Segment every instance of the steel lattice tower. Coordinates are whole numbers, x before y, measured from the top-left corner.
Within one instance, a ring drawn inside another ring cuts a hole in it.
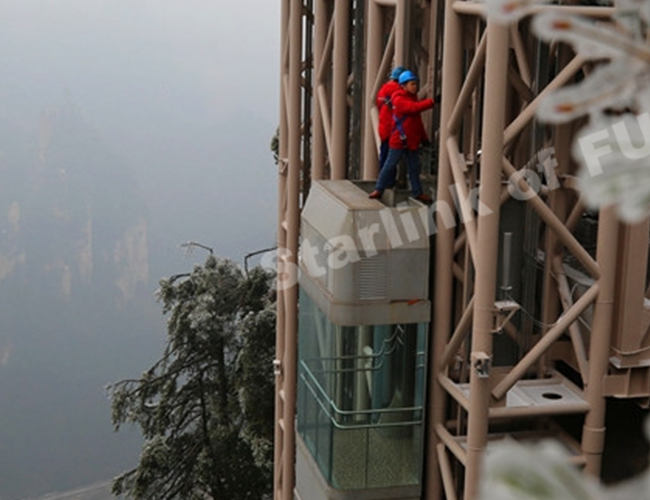
[[[650,394],[650,373],[648,368],[650,311],[647,274],[649,222],[621,225],[611,208],[596,214],[586,211],[575,181],[577,167],[570,157],[571,142],[578,124],[551,127],[536,123],[535,112],[542,98],[551,91],[581,78],[591,66],[564,45],[550,47],[530,35],[527,18],[509,28],[484,19],[484,4],[463,0],[447,0],[444,4],[426,0],[282,0],[281,7],[279,166],[277,374],[274,500],[294,499],[295,478],[299,243],[301,210],[314,181],[377,178],[377,111],[373,98],[392,66],[403,65],[420,74],[422,95],[442,94],[441,104],[424,115],[429,135],[435,140],[434,159],[423,168],[436,178],[436,202],[431,210],[434,247],[432,262],[432,310],[428,341],[426,415],[422,500],[475,498],[481,458],[490,441],[503,436],[552,435],[574,452],[574,462],[593,475],[600,474],[605,438],[605,413],[607,397],[633,398],[645,405]],[[612,7],[539,6],[570,11],[604,22],[611,22]],[[556,416],[582,415],[582,435],[571,436],[555,423]]]

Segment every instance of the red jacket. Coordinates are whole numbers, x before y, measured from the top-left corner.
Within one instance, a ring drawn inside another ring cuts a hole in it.
[[[388,140],[393,129],[393,112],[391,98],[394,92],[401,89],[401,87],[396,80],[389,80],[379,90],[376,97],[376,105],[379,111],[379,118],[378,131],[381,141],[383,142]]]
[[[405,89],[401,89],[392,95],[392,101],[394,117],[401,122],[401,127],[406,137],[406,148],[410,150],[417,150],[421,143],[428,139],[420,113],[433,107],[435,102],[431,99],[424,99],[418,102],[417,95],[409,93]],[[394,123],[392,133],[390,137],[389,147],[393,149],[403,149],[404,147],[397,121],[393,119]]]

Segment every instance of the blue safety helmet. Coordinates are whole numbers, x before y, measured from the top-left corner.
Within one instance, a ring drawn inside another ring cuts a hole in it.
[[[403,72],[407,70],[403,67],[399,66],[393,69],[390,75],[390,79],[393,80],[398,80],[398,79]]]
[[[407,71],[402,72],[398,80],[399,84],[402,85],[410,81],[417,81],[419,80],[417,76],[409,70],[405,70]]]

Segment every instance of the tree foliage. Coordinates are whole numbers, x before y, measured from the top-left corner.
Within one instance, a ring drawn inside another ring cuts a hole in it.
[[[116,430],[128,422],[139,426],[145,439],[138,466],[114,479],[112,493],[140,500],[192,499],[237,500],[259,500],[267,497],[271,489],[274,398],[272,364],[275,341],[275,311],[271,273],[258,266],[246,275],[231,261],[210,255],[203,266],[196,266],[191,273],[161,280],[158,295],[164,314],[168,314],[167,341],[163,356],[138,379],[123,380],[109,386],[112,403],[112,420]]]
[[[279,127],[278,127],[271,141],[270,146],[271,151],[272,151],[275,164],[277,165],[279,161],[279,147],[280,143],[279,132]]]

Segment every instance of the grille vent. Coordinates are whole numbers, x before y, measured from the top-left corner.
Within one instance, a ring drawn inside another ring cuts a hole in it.
[[[381,253],[375,256],[361,259],[358,265],[358,296],[359,300],[379,300],[387,298],[387,263],[386,254]]]

